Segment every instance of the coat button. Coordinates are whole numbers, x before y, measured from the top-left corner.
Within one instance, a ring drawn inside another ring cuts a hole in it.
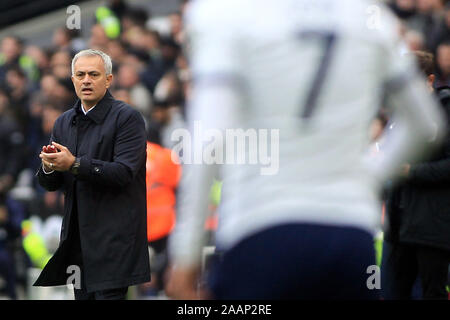
[[[100,170],[98,167],[94,167],[94,171],[97,173],[101,171]]]

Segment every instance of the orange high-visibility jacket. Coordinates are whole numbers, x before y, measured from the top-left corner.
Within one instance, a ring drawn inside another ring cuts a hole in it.
[[[166,236],[171,232],[175,225],[176,220],[175,207],[175,191],[181,176],[181,166],[171,160],[171,150],[154,143],[147,142],[147,160],[146,167],[147,197],[147,233],[148,241],[154,241]]]

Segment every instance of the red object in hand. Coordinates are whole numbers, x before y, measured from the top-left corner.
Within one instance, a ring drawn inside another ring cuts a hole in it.
[[[44,146],[43,149],[44,152],[47,153],[54,153],[58,152],[58,151],[55,146],[51,145],[47,145],[49,146]]]

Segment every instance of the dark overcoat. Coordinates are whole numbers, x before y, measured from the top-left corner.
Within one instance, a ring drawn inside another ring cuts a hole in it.
[[[105,95],[86,116],[81,112],[79,100],[72,109],[62,114],[56,121],[53,130],[51,140],[67,147],[74,156],[80,157],[81,161],[78,174],[74,175],[70,171],[45,174],[41,167],[36,174],[41,185],[48,191],[63,190],[65,195],[64,214],[59,247],[41,273],[34,286],[64,285],[73,273],[73,269],[67,269],[71,262],[70,251],[73,231],[71,219],[78,218],[78,224],[82,256],[82,269],[87,292],[123,287],[150,281],[150,272],[147,237],[146,190],[146,133],[143,119],[139,112],[123,102],[114,99],[108,90]]]
[[[437,93],[445,112],[447,123],[447,133],[443,144],[430,161],[411,166],[410,175],[407,182],[402,188],[401,199],[403,210],[401,217],[399,232],[399,237],[400,241],[406,243],[419,244],[444,249],[450,252],[450,88],[441,88]]]

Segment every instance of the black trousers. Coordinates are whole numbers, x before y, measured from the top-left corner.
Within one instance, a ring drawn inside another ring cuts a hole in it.
[[[396,299],[411,299],[411,294],[413,286],[418,275],[420,279],[423,293],[423,299],[432,300],[448,300],[448,295],[446,288],[450,258],[450,251],[445,250],[422,245],[398,243],[394,245],[391,258],[393,275],[391,278],[395,282],[394,286],[396,289],[397,295]]]
[[[292,223],[274,226],[249,236],[239,242],[231,248],[224,251],[223,255],[212,261],[211,268],[208,274],[208,286],[215,299],[222,300],[293,300],[379,300],[379,290],[375,288],[370,289],[367,284],[370,274],[366,273],[368,266],[375,266],[375,255],[372,235],[365,231],[355,228],[347,227]]]

